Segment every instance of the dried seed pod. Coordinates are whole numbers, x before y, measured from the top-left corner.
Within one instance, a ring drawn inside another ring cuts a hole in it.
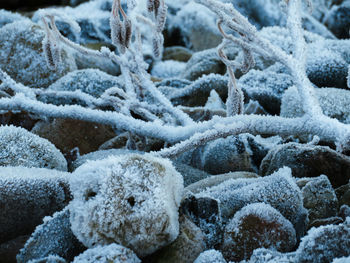
[[[128,48],[130,44],[132,33],[132,24],[130,20],[128,19],[127,18],[124,22],[125,30],[124,29],[125,33],[124,40],[124,45]]]

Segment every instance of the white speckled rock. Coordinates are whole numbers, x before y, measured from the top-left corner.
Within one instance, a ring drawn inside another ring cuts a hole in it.
[[[117,243],[132,249],[139,256],[145,256],[151,253],[175,240],[179,233],[178,209],[183,192],[183,180],[181,175],[176,171],[168,160],[156,158],[149,154],[142,155],[130,154],[131,155],[113,156],[102,160],[88,162],[77,169],[73,174],[71,182],[71,189],[74,197],[70,205],[72,230],[81,242],[88,247]]]

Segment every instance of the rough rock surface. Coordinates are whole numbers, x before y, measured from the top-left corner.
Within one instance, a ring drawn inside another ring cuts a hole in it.
[[[71,182],[71,189],[74,197],[69,206],[71,213],[70,219],[74,233],[82,243],[88,247],[113,243],[117,243],[132,249],[139,256],[146,256],[175,240],[179,232],[178,211],[183,190],[183,180],[181,175],[176,171],[168,160],[155,158],[148,154],[142,155],[130,154],[132,155],[112,156],[103,160],[89,162],[81,166],[74,172]]]

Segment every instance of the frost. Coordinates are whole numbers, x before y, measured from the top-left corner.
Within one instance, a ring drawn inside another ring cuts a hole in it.
[[[219,185],[208,188],[197,195],[199,197],[209,196],[220,201],[220,206],[223,218],[227,220],[247,204],[259,202],[263,202],[270,205],[276,209],[293,224],[297,231],[304,232],[306,211],[303,207],[302,198],[300,190],[292,178],[290,168],[284,167],[271,175],[260,178],[242,179],[233,179],[227,180]]]
[[[0,205],[1,209],[0,218],[0,243],[1,243],[21,235],[30,234],[41,221],[43,217],[51,214],[61,209],[68,204],[70,197],[68,182],[69,173],[41,168],[11,167],[0,167]]]
[[[206,103],[204,107],[211,110],[218,110],[225,109],[226,106],[225,105],[218,94],[215,90],[211,90],[210,94]]]
[[[134,252],[129,249],[124,247],[117,244],[111,244],[107,246],[98,246],[89,249],[85,251],[85,252],[74,258],[73,263],[108,263],[106,262],[113,263],[141,263],[141,261],[134,253]]]
[[[12,13],[12,12],[6,10],[0,9],[0,28],[7,24],[17,21],[22,20],[24,20],[29,19],[21,15],[16,13]]]
[[[350,256],[346,257],[343,257],[334,259],[332,262],[333,263],[349,263],[350,261]]]
[[[255,250],[254,250],[252,255],[249,261],[244,261],[244,263],[295,263],[295,259],[294,258],[295,254],[294,252],[288,253],[281,253],[277,251],[264,248],[259,248]]]
[[[159,248],[168,244],[176,238],[179,232],[178,211],[179,204],[182,197],[183,185],[183,178],[172,166],[170,162],[164,159],[155,158],[148,154],[142,155],[130,154],[132,155],[113,156],[103,160],[89,162],[81,166],[74,172],[71,182],[71,189],[74,197],[70,205],[72,229],[76,236],[88,247],[109,244],[114,242],[133,249],[137,255],[144,256],[152,253]]]
[[[186,67],[186,63],[173,60],[165,60],[167,61],[162,61],[156,62],[151,71],[152,76],[163,79],[166,78],[174,78],[179,76],[185,68]]]
[[[350,229],[348,225],[344,224],[338,225],[329,225],[323,226],[309,230],[307,235],[303,237],[299,246],[296,252],[296,262],[304,263],[309,262],[318,263],[322,263],[331,262],[335,258],[346,256],[346,257],[350,255]]]
[[[43,29],[38,25],[28,20],[21,20],[6,25],[0,28],[0,67],[19,83],[35,88],[45,88],[65,74],[76,69],[75,62],[71,54],[62,51],[62,63],[58,66],[57,70],[53,71],[48,68],[46,60],[43,53],[42,44],[45,34]]]
[[[61,211],[56,213],[51,217],[45,217],[42,224],[37,227],[17,256],[17,263],[25,263],[32,260],[44,258],[53,255],[57,255],[69,261],[71,260],[85,249],[72,233],[69,218],[70,214],[68,209],[66,208]]]
[[[67,170],[67,163],[61,152],[51,143],[47,140],[36,135],[22,128],[11,126],[0,126],[0,165],[5,166],[20,166],[55,169],[65,171]]]
[[[211,250],[207,250],[201,253],[198,257],[194,262],[195,263],[226,263],[226,261],[221,254],[222,253],[216,250],[212,249]]]
[[[43,258],[30,260],[28,263],[66,263],[66,259],[65,261],[63,258],[56,255],[50,255],[48,256]]]

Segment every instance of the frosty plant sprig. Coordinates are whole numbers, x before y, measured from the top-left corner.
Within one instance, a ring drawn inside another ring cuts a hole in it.
[[[148,1],[149,18],[139,14],[132,16],[121,10],[120,1],[114,0],[111,17],[112,37],[117,37],[114,42],[119,51],[119,56],[104,46],[100,51],[87,49],[62,36],[56,27],[53,14],[44,14],[46,38],[43,43],[48,61],[52,68],[56,68],[59,62],[59,50],[69,48],[86,55],[111,60],[120,65],[125,87],[122,89],[115,87],[105,91],[98,99],[80,91],[75,92],[47,91],[42,89],[34,90],[14,81],[4,72],[0,70],[0,92],[6,92],[10,87],[14,96],[0,98],[0,110],[6,111],[21,110],[41,116],[57,118],[68,118],[105,124],[140,136],[157,138],[174,145],[153,154],[165,157],[171,157],[215,139],[243,133],[286,136],[293,135],[305,135],[318,136],[321,140],[337,144],[337,151],[350,151],[350,126],[323,114],[312,85],[305,72],[306,45],[301,25],[301,0],[287,0],[287,27],[293,40],[294,48],[290,55],[260,35],[254,26],[230,4],[225,4],[216,0],[195,0],[210,8],[218,17],[218,25],[224,40],[218,48],[218,53],[228,68],[230,89],[227,104],[227,117],[214,116],[210,121],[195,122],[186,114],[172,104],[156,87],[150,78],[142,54],[142,41],[138,23],[145,22],[152,28],[152,39],[162,38],[161,31],[164,27],[166,7],[163,0]],[[235,68],[246,68],[254,63],[253,57],[255,53],[283,64],[289,70],[302,101],[304,116],[296,118],[286,118],[278,116],[243,115],[243,97],[233,74]],[[78,98],[86,102],[87,107],[76,105],[58,106],[41,102],[35,98],[42,93],[54,96],[67,96]],[[244,57],[243,64],[228,59],[223,50],[228,43],[232,43],[242,48]],[[112,106],[114,111],[98,110],[102,106]],[[145,93],[153,97],[152,103],[144,98]],[[134,7],[135,1],[127,1],[128,7]],[[132,112],[136,113],[143,118],[133,118]],[[156,41],[158,51],[162,41]],[[227,33],[233,31],[237,34]]]

